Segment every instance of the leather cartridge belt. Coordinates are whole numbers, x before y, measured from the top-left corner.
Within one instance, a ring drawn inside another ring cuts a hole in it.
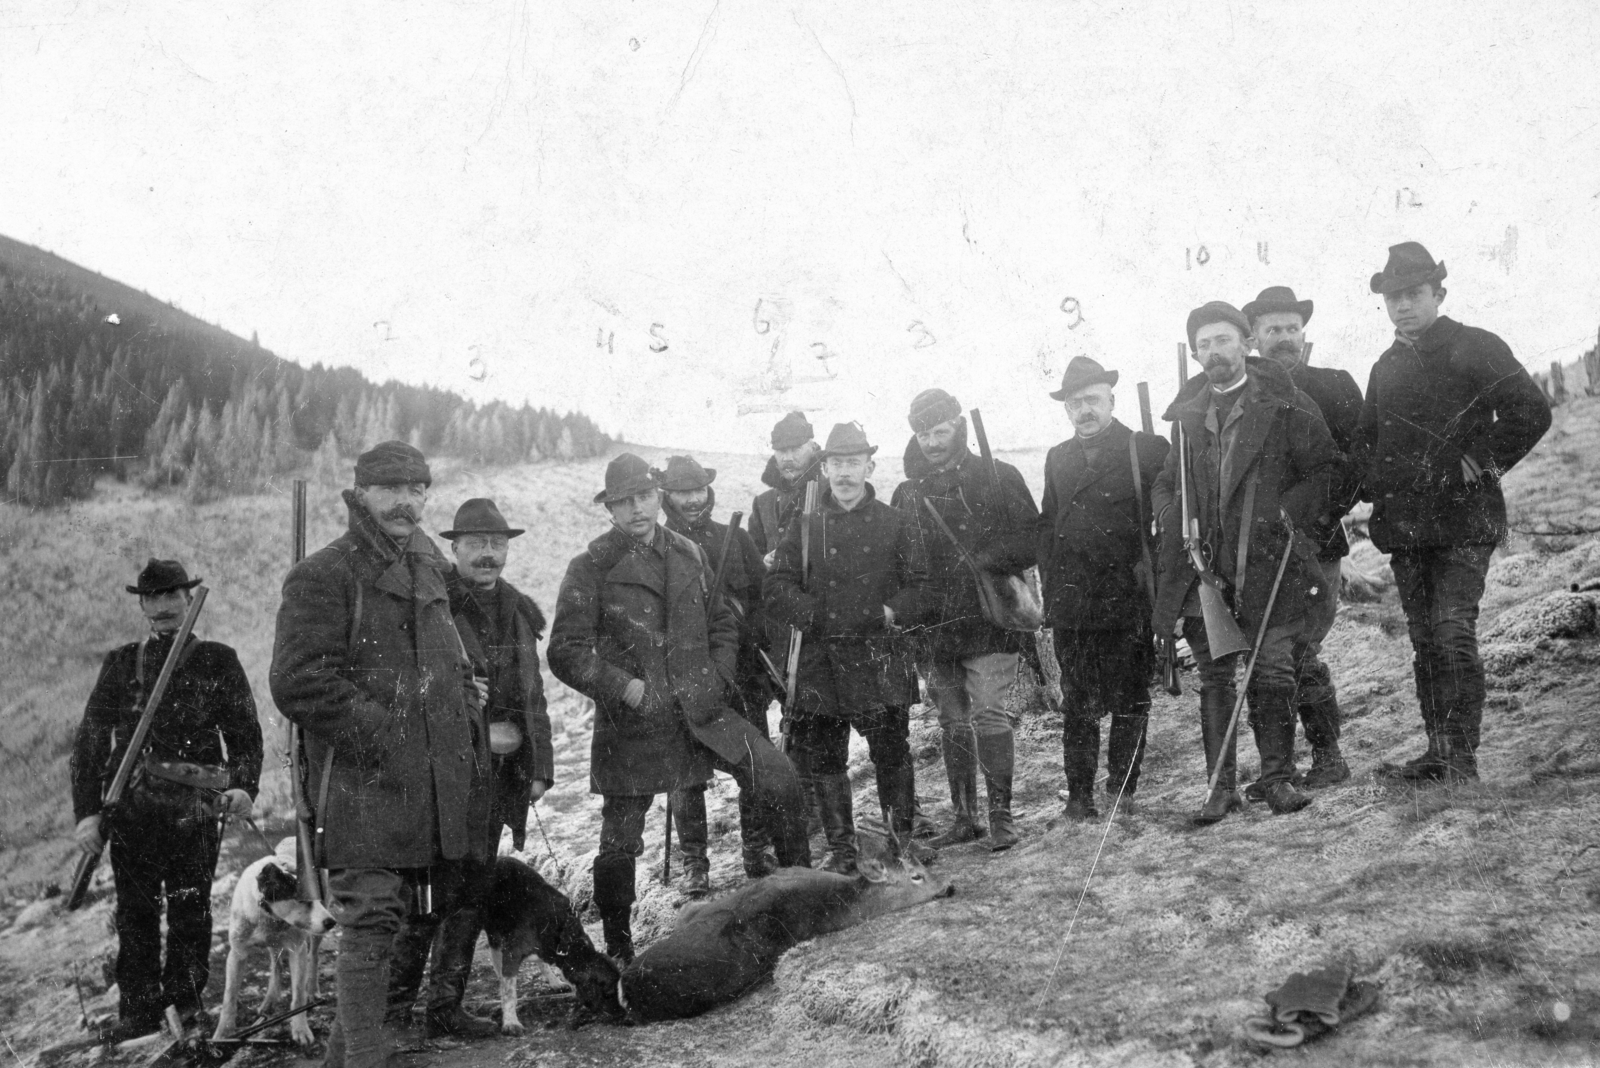
[[[191,788],[221,792],[227,789],[231,778],[229,770],[226,766],[201,764],[192,762],[157,758],[146,752],[143,761],[143,769],[148,777]]]

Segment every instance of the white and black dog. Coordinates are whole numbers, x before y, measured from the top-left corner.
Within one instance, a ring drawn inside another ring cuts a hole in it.
[[[260,1012],[262,1018],[272,1015],[282,994],[280,956],[287,955],[291,997],[290,1008],[302,1007],[316,996],[318,989],[318,957],[321,939],[335,926],[335,920],[321,902],[310,903],[297,899],[298,892],[294,837],[281,841],[275,855],[264,857],[248,866],[241,875],[232,895],[224,997],[214,1041],[236,1033],[241,975],[250,946],[262,946],[268,951],[271,972]],[[290,1019],[291,1036],[298,1045],[309,1048],[316,1040],[305,1012]]]

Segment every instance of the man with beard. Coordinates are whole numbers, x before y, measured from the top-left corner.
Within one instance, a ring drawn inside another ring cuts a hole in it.
[[[624,963],[633,959],[631,911],[635,896],[635,863],[643,848],[644,819],[656,794],[704,784],[714,768],[730,773],[744,792],[752,794],[781,866],[809,866],[802,794],[794,767],[754,726],[728,709],[726,693],[735,684],[739,628],[729,603],[711,599],[709,564],[697,544],[659,524],[660,497],[657,479],[643,458],[625,452],[608,463],[604,487],[594,498],[610,512],[612,528],[571,561],[561,586],[547,654],[554,675],[597,703],[591,755],[591,792],[603,795],[601,839],[593,870],[594,902],[602,921],[607,952]]]
[[[118,942],[115,970],[119,996],[119,1023],[98,1037],[110,1044],[157,1032],[166,1006],[174,1005],[188,1027],[201,1022],[212,935],[211,888],[220,846],[218,816],[249,817],[262,765],[262,739],[250,685],[232,648],[190,635],[151,722],[142,759],[115,813],[105,814],[102,794],[117,770],[201,579],[190,580],[179,561],[151,559],[127,592],[136,594],[151,633],[142,640],[113,650],[105,659],[73,744],[71,779],[77,843],[93,856],[108,842],[116,897],[114,921]],[[165,965],[162,960],[161,915],[165,897],[167,923]]]
[[[921,539],[911,518],[876,499],[870,481],[875,450],[858,424],[836,424],[823,451],[823,474],[827,482],[813,517],[797,516],[784,534],[762,592],[770,614],[803,633],[789,750],[802,776],[810,780],[821,811],[829,849],[825,870],[854,875],[857,855],[851,785],[846,765],[851,726],[865,738],[876,771],[878,795],[891,828],[919,860],[932,860],[933,851],[911,840],[914,782],[908,741],[910,700],[915,688],[913,665],[898,631],[926,622],[932,603]],[[809,575],[802,558],[809,520]]]
[[[476,672],[487,720],[490,757],[487,806],[473,805],[474,816],[485,815],[489,822],[484,836],[490,847],[486,863],[470,857],[463,860],[459,900],[439,903],[434,915],[410,918],[398,939],[390,985],[390,1016],[401,1021],[409,1017],[432,947],[433,957],[424,1021],[424,1037],[492,1037],[500,1032],[497,1023],[465,1012],[462,1003],[481,922],[480,911],[493,883],[492,859],[505,827],[510,829],[514,849],[524,848],[529,810],[553,783],[552,741],[537,646],[546,622],[536,603],[503,578],[511,540],[525,532],[509,526],[492,499],[473,498],[458,507],[452,528],[440,534],[450,542],[456,566],[446,581],[454,623]]]
[[[1312,753],[1312,765],[1300,784],[1311,790],[1347,780],[1351,773],[1338,745],[1342,720],[1330,671],[1320,657],[1321,646],[1336,619],[1342,560],[1350,550],[1342,519],[1355,502],[1359,481],[1348,461],[1363,401],[1355,380],[1347,371],[1310,366],[1305,362],[1303,330],[1313,311],[1312,300],[1298,301],[1291,287],[1271,286],[1241,310],[1250,323],[1260,356],[1275,361],[1290,374],[1293,384],[1315,402],[1342,458],[1332,476],[1328,508],[1307,532],[1318,547],[1318,566],[1328,595],[1307,613],[1305,630],[1295,641],[1293,651],[1298,715]],[[1253,783],[1245,792],[1253,800],[1261,800],[1259,783]]]
[[[1062,673],[1064,767],[1068,788],[1065,817],[1079,821],[1097,815],[1093,793],[1100,741],[1100,722],[1109,716],[1107,800],[1114,810],[1130,813],[1138,782],[1151,704],[1152,642],[1148,588],[1138,569],[1148,560],[1144,539],[1150,516],[1150,492],[1170,450],[1164,438],[1131,430],[1115,418],[1113,389],[1120,375],[1081,355],[1069,362],[1060,389],[1049,394],[1062,403],[1075,431],[1074,437],[1052,448],[1046,457],[1038,552],[1047,612]]]
[[[765,566],[770,567],[778,544],[788,526],[803,504],[807,484],[819,477],[820,447],[815,440],[812,426],[801,411],[792,411],[774,425],[771,435],[772,454],[761,477],[762,482],[770,488],[754,497],[749,523],[749,533],[758,550],[763,554]]]
[[[704,468],[691,456],[671,456],[659,478],[664,495],[663,506],[668,530],[692,540],[705,555],[712,574],[723,572],[723,597],[739,623],[739,641],[735,683],[729,694],[732,709],[768,738],[767,713],[773,692],[759,656],[765,642],[760,596],[766,568],[751,536],[742,529],[734,530],[729,559],[724,566],[721,558],[729,526],[713,521],[715,469]],[[673,793],[672,804],[683,859],[685,890],[692,897],[702,897],[710,892],[705,784]],[[777,868],[769,836],[756,817],[753,798],[741,790],[739,808],[744,871],[749,878],[761,878]]]
[[[1492,551],[1507,534],[1506,506],[1499,483],[1506,472],[1531,450],[1551,425],[1550,407],[1542,391],[1499,337],[1439,314],[1447,269],[1415,241],[1392,246],[1384,269],[1371,277],[1370,290],[1383,296],[1396,338],[1373,367],[1357,434],[1356,461],[1373,507],[1370,529],[1374,545],[1390,554],[1414,652],[1414,678],[1428,744],[1423,754],[1401,766],[1384,765],[1380,772],[1408,781],[1475,781],[1485,687],[1476,634],[1478,610]]]
[[[386,1064],[395,1035],[385,1025],[392,949],[414,903],[458,901],[471,861],[487,862],[487,732],[471,667],[451,617],[446,579],[450,566],[419,526],[432,478],[424,455],[404,442],[389,440],[358,456],[353,489],[344,491],[350,526],[344,535],[295,566],[285,579],[269,683],[283,716],[304,729],[309,798],[315,801],[317,866],[328,869],[329,907],[342,929],[336,968],[338,1012],[324,1065],[376,1068]]]
[[[1171,634],[1180,619],[1201,676],[1201,716],[1208,775],[1220,765],[1222,773],[1194,822],[1211,825],[1245,806],[1237,790],[1234,736],[1224,745],[1236,698],[1235,673],[1243,652],[1214,657],[1202,612],[1201,582],[1217,591],[1249,642],[1261,642],[1254,670],[1248,681],[1249,716],[1261,761],[1261,782],[1268,805],[1275,814],[1295,813],[1312,801],[1294,786],[1294,646],[1309,610],[1330,593],[1317,561],[1317,547],[1306,533],[1327,510],[1330,475],[1340,458],[1314,401],[1295,387],[1287,372],[1272,361],[1249,357],[1249,325],[1240,310],[1215,300],[1189,313],[1187,328],[1193,355],[1205,371],[1186,384],[1163,417],[1180,424],[1183,448],[1170,452],[1152,495],[1162,532],[1160,581],[1152,620],[1157,634]],[[1180,520],[1185,510],[1177,495],[1186,489],[1188,515],[1195,518],[1198,539],[1191,545]],[[1279,565],[1287,553],[1287,565],[1274,597]]]
[[[1012,711],[1006,707],[1017,677],[1020,652],[1028,635],[1002,629],[985,617],[975,580],[957,548],[927,515],[924,501],[929,501],[980,568],[998,576],[1017,576],[1036,563],[1039,513],[1025,480],[1014,466],[996,461],[992,468],[968,450],[966,421],[958,401],[942,389],[928,389],[913,399],[908,420],[914,433],[904,453],[906,480],[897,488],[892,503],[920,530],[938,606],[934,621],[918,637],[918,652],[943,733],[943,752],[954,815],[952,827],[929,843],[936,848],[972,841],[986,834],[976,817],[976,777],[981,765],[987,790],[989,849],[1001,852],[1017,843],[1011,807],[1015,759]]]

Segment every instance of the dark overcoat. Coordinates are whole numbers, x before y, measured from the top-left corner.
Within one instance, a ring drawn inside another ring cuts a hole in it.
[[[733,763],[746,760],[743,729],[727,706],[726,689],[733,682],[738,638],[733,612],[724,603],[711,610],[706,596],[710,580],[703,555],[693,543],[658,526],[650,545],[643,545],[615,526],[570,562],[561,586],[547,653],[554,676],[595,701],[596,711],[591,751],[591,792],[606,795],[651,795],[703,783],[710,777],[712,752]],[[631,708],[622,700],[626,686],[635,677],[645,682],[645,696],[639,708]]]
[[[789,524],[802,508],[807,483],[820,480],[820,458],[815,458],[794,484],[785,483],[779,471],[775,457],[769,457],[760,480],[769,488],[754,498],[748,526],[751,537],[762,556],[775,550]]]
[[[1308,532],[1318,544],[1322,560],[1336,560],[1349,554],[1349,542],[1341,520],[1358,499],[1361,477],[1351,458],[1363,403],[1360,389],[1349,372],[1333,368],[1302,365],[1290,371],[1293,384],[1315,402],[1340,455],[1340,461],[1330,476],[1329,507]]]
[[[1248,382],[1223,428],[1234,442],[1226,457],[1227,475],[1207,378],[1200,374],[1189,381],[1162,418],[1181,423],[1187,443],[1190,507],[1211,555],[1212,569],[1231,585],[1227,596],[1245,634],[1253,636],[1263,616],[1288,537],[1282,517],[1285,512],[1295,528],[1293,550],[1271,617],[1280,623],[1302,617],[1312,600],[1330,595],[1317,564],[1318,547],[1307,533],[1326,509],[1331,476],[1340,458],[1315,402],[1294,387],[1288,372],[1270,360],[1247,358]],[[1152,622],[1158,635],[1171,634],[1198,575],[1183,544],[1179,490],[1179,450],[1170,450],[1152,497],[1162,530],[1160,573]],[[1240,528],[1248,518],[1242,599],[1236,595]],[[1258,485],[1249,517],[1243,515],[1251,479]]]
[[[1152,606],[1144,578],[1135,570],[1143,560],[1140,537],[1150,524],[1152,492],[1169,450],[1169,443],[1159,436],[1134,432],[1115,419],[1101,433],[1091,461],[1077,436],[1054,446],[1046,456],[1038,551],[1048,625],[1062,630],[1143,630]],[[1136,449],[1141,486],[1136,490],[1130,440]]]
[[[930,501],[979,567],[997,575],[1018,576],[1036,563],[1038,510],[1024,478],[1013,465],[997,461],[998,482],[986,463],[966,449],[964,423],[955,442],[962,457],[951,469],[934,470],[913,435],[904,452],[906,479],[897,488],[890,503],[915,523],[926,551],[930,583],[937,599],[931,625],[917,637],[923,654],[937,661],[957,661],[998,652],[1020,652],[1027,635],[997,627],[983,615],[976,580],[956,548],[928,515],[923,500]]]
[[[487,733],[471,682],[471,669],[451,616],[445,578],[451,566],[419,529],[400,547],[383,532],[350,490],[344,492],[350,515],[348,532],[291,569],[285,581],[277,621],[269,688],[283,716],[304,729],[308,801],[326,807],[316,822],[326,831],[319,863],[328,868],[422,867],[438,860],[487,855],[486,813],[472,811],[475,800],[486,803]],[[331,771],[324,789],[323,768]]]
[[[912,651],[907,637],[887,632],[883,607],[893,608],[898,626],[908,628],[932,621],[938,602],[929,581],[922,541],[915,525],[906,514],[877,500],[869,482],[863,499],[850,511],[841,508],[824,485],[812,523],[809,584],[802,585],[802,516],[796,516],[785,533],[762,591],[768,612],[781,623],[798,628],[803,634],[796,696],[800,713],[842,717],[879,705],[909,706],[917,695]]]
[[[742,527],[733,532],[732,551],[723,572],[724,595],[737,620],[739,631],[739,652],[736,664],[736,677],[740,691],[760,703],[763,714],[771,694],[759,654],[771,644],[761,600],[761,590],[767,570],[762,554],[749,533]],[[663,493],[663,508],[667,529],[691,540],[700,548],[713,575],[721,566],[721,556],[729,525],[708,518],[697,526],[690,524]],[[708,488],[707,513],[715,506],[715,492]]]
[[[1364,497],[1374,503],[1369,529],[1374,543],[1384,551],[1433,546],[1496,544],[1506,536],[1506,508],[1499,480],[1537,444],[1552,422],[1546,396],[1499,337],[1441,316],[1411,345],[1397,340],[1382,354],[1372,370],[1357,436],[1356,462],[1364,476]],[[1483,477],[1468,485],[1461,469],[1462,456],[1469,455],[1483,468]]]
[[[447,583],[452,614],[470,659],[490,673],[492,692],[510,693],[517,706],[513,709],[487,708],[486,717],[491,723],[504,714],[519,726],[525,743],[512,753],[502,756],[491,754],[490,799],[491,827],[504,823],[512,829],[514,847],[521,850],[525,843],[527,818],[533,781],[554,782],[552,735],[537,646],[547,623],[536,603],[503,578],[496,583],[495,594],[503,647],[499,653],[485,648],[483,608],[454,570]],[[494,674],[502,659],[512,678],[495,680]]]

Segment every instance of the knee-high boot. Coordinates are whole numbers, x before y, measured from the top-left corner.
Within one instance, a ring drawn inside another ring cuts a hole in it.
[[[631,926],[631,911],[636,895],[634,858],[626,855],[596,856],[593,866],[594,903],[601,917],[606,953],[621,963],[631,962],[634,954]]]
[[[850,781],[847,773],[814,776],[813,780],[822,815],[829,851],[827,859],[822,865],[823,870],[840,874],[855,875],[857,851],[853,818],[853,801]]]
[[[937,858],[937,850],[914,839],[914,779],[913,766],[908,762],[902,765],[876,768],[877,786],[884,822],[897,840],[902,853],[924,864],[930,863]]]
[[[1295,761],[1293,750],[1295,731],[1294,691],[1262,688],[1251,695],[1251,721],[1261,762],[1260,782],[1270,808],[1276,814],[1285,814],[1301,810],[1311,803],[1312,799],[1294,787]]]
[[[983,836],[985,832],[976,821],[976,775],[977,767],[976,742],[970,726],[961,726],[945,734],[942,749],[947,775],[954,818],[950,829],[927,842],[932,848],[940,849],[972,841]]]
[[[421,989],[435,935],[440,928],[437,920],[429,920],[419,917],[409,917],[394,938],[390,959],[385,1022],[391,1026],[406,1027],[411,1023],[413,1006]]]
[[[988,803],[989,849],[996,852],[1012,848],[1018,841],[1013,822],[1012,801],[1015,755],[1013,733],[1009,730],[977,736],[977,755],[984,774]]]
[[[424,1028],[425,1037],[451,1036],[465,1038],[483,1038],[498,1035],[499,1028],[493,1021],[468,1013],[463,1006],[464,995],[480,927],[480,916],[476,908],[464,908],[453,911],[441,923],[434,956]]]
[[[1230,813],[1244,809],[1244,802],[1237,790],[1236,754],[1237,732],[1223,744],[1232,715],[1236,692],[1232,687],[1201,688],[1201,717],[1202,739],[1206,755],[1207,783],[1220,764],[1222,770],[1215,790],[1210,791],[1200,811],[1193,820],[1197,825],[1208,825],[1218,822]]]

